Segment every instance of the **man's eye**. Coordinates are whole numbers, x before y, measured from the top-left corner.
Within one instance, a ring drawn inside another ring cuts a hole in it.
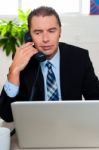
[[[55,32],[55,30],[50,30],[50,32]]]
[[[37,35],[38,35],[41,33],[39,32],[34,33]]]
[[[56,31],[54,30],[50,30],[51,31],[48,31],[52,33]]]

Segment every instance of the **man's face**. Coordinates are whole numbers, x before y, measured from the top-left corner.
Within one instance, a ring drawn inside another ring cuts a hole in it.
[[[45,54],[48,59],[52,58],[55,54],[57,52],[58,44],[61,32],[61,28],[58,23],[56,18],[53,14],[53,16],[36,16],[32,17],[31,23],[31,27],[30,31],[34,44],[36,48],[37,49]]]

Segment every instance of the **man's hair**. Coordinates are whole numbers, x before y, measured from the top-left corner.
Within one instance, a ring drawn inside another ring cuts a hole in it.
[[[31,21],[33,16],[44,16],[42,17],[49,16],[55,16],[60,27],[61,27],[61,23],[58,13],[55,11],[56,10],[51,7],[43,6],[41,6],[37,8],[30,12],[29,16],[28,17],[28,26],[29,30],[31,26]]]

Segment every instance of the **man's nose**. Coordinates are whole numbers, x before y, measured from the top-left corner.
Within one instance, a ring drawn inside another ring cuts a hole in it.
[[[48,42],[49,41],[49,37],[48,33],[43,33],[43,37],[41,38],[43,38],[43,42]]]

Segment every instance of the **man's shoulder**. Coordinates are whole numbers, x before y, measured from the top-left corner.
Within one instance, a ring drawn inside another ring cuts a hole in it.
[[[77,46],[66,43],[62,42],[59,42],[59,48],[61,52],[66,53],[67,53],[71,54],[69,53],[74,54],[88,54],[88,50],[84,48]]]
[[[60,42],[59,45],[60,52],[60,56],[62,59],[62,60],[66,61],[67,60],[76,62],[77,61],[81,62],[84,61],[88,60],[89,58],[89,54],[88,50],[85,49],[77,46],[72,45],[65,43]]]

